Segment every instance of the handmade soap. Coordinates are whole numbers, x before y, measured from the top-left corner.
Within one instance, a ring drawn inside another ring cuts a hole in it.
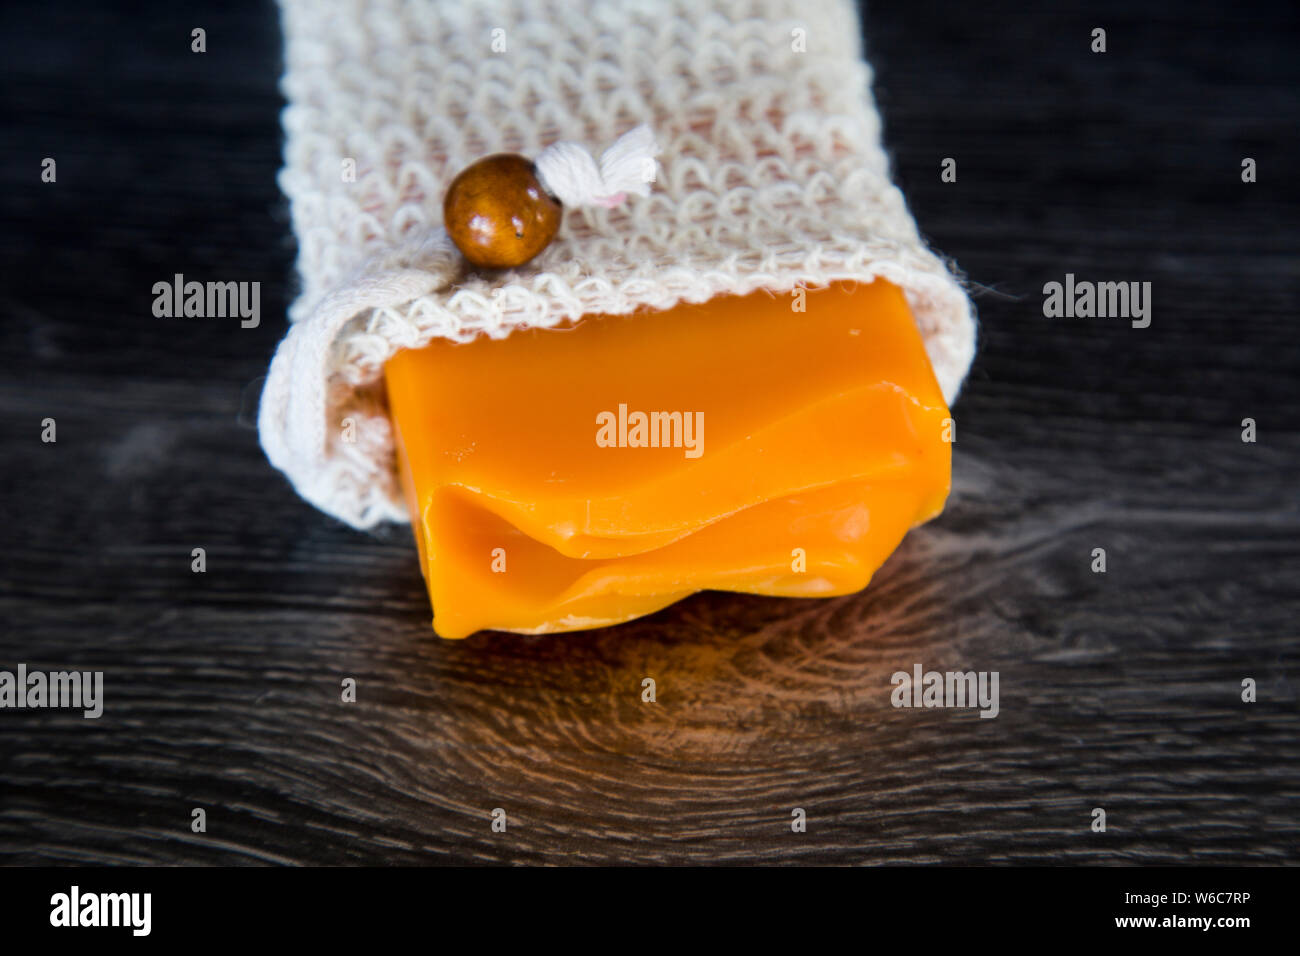
[[[910,528],[942,510],[950,484],[950,417],[907,303],[897,286],[879,280],[852,288],[840,285],[805,292],[804,311],[793,311],[793,296],[761,292],[626,316],[591,316],[561,329],[535,329],[459,344],[444,340],[396,354],[385,369],[402,478],[439,635],[455,639],[485,628],[538,633],[604,626],[644,615],[704,588],[809,598],[861,590]]]

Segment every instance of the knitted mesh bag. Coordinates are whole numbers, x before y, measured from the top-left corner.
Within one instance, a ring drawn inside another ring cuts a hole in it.
[[[303,286],[269,370],[260,405],[259,433],[266,454],[310,503],[356,528],[407,519],[381,377],[385,361],[402,348],[419,348],[438,336],[459,341],[563,323],[590,314],[622,314],[763,289],[778,294],[839,281],[886,279],[904,289],[946,400],[953,402],[974,355],[975,327],[969,299],[945,265],[924,246],[899,190],[890,181],[855,9],[838,0],[280,0],[286,41],[286,164],[279,181],[290,201]],[[639,123],[650,126],[660,147],[658,177],[650,193],[613,208],[566,208],[559,234],[540,256],[516,269],[488,274],[471,271],[442,229],[442,201],[447,184],[463,167],[492,152],[536,154],[558,140],[581,142],[597,153]]]

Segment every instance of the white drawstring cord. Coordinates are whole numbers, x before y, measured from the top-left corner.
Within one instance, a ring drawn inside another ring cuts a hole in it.
[[[654,158],[660,151],[651,127],[642,124],[624,134],[603,153],[599,168],[589,151],[580,144],[572,142],[558,142],[542,150],[534,160],[537,175],[544,188],[566,206],[584,206],[593,205],[612,208],[625,200],[628,194],[644,197],[649,194],[649,184],[655,181],[657,164]]]

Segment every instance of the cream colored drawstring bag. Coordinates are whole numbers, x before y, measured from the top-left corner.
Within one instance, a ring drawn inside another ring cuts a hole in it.
[[[844,280],[887,279],[905,290],[944,396],[952,403],[974,355],[975,327],[969,300],[947,267],[923,245],[900,192],[890,182],[854,7],[837,0],[281,0],[286,46],[286,166],[279,180],[291,203],[303,287],[269,371],[258,416],[264,452],[311,504],[357,528],[407,519],[383,395],[382,366],[398,349],[420,347],[436,337],[464,340],[604,313],[618,314],[764,289],[777,293]],[[560,233],[541,255],[520,268],[490,275],[470,272],[441,227],[446,184],[466,165],[495,151],[535,155],[558,140],[581,142],[597,154],[639,123],[649,125],[660,147],[658,177],[649,194],[613,208],[566,208]]]

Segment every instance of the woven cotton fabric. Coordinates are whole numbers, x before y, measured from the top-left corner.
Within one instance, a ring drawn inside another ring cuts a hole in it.
[[[620,314],[764,289],[779,294],[840,280],[888,279],[905,290],[944,396],[952,403],[974,355],[975,327],[970,302],[953,274],[922,242],[900,192],[890,181],[854,7],[838,0],[647,0],[612,3],[593,0],[281,0],[286,47],[286,165],[279,182],[290,200],[303,288],[268,373],[259,414],[260,440],[269,459],[310,503],[356,528],[407,519],[383,393],[382,364],[399,349],[554,325],[592,314]],[[444,188],[461,169],[485,155],[504,151],[533,156],[560,139],[583,143],[597,154],[639,123],[650,124],[661,147],[659,175],[650,195],[614,208],[567,208],[558,237],[540,256],[518,269],[482,275],[469,270],[442,230]]]

